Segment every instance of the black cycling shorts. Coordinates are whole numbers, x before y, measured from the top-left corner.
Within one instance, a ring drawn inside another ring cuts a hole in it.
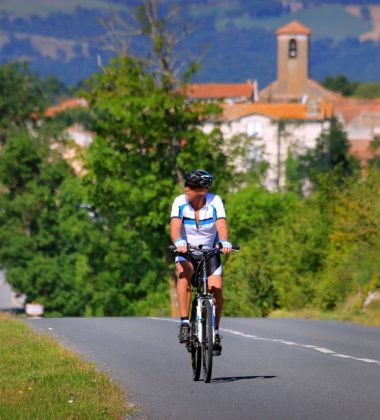
[[[222,275],[222,267],[220,255],[219,253],[211,255],[207,258],[206,265],[206,270],[207,276],[214,275]],[[202,257],[201,255],[194,255],[193,253],[187,252],[188,253],[178,255],[176,258],[176,262],[180,262],[180,261],[185,259],[193,264],[194,270],[196,270],[198,263]]]

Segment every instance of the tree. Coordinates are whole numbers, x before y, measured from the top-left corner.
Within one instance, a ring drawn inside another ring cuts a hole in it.
[[[225,189],[228,182],[228,167],[221,149],[222,137],[217,130],[206,136],[199,127],[208,110],[202,105],[188,104],[184,96],[157,83],[154,75],[147,71],[143,62],[124,57],[115,60],[89,82],[88,99],[95,116],[95,139],[89,150],[88,174],[85,179],[88,189],[90,202],[102,216],[101,227],[108,244],[101,258],[102,265],[98,274],[96,294],[100,297],[94,306],[105,314],[125,314],[168,313],[167,270],[168,217],[172,200],[178,192],[178,172],[185,172],[197,167],[202,167],[216,174],[218,190]]]
[[[48,75],[41,83],[41,88],[46,104],[53,104],[58,102],[64,98],[69,96],[69,90],[64,83],[55,77],[56,76]]]
[[[334,91],[339,92],[345,96],[352,96],[360,83],[355,81],[353,82],[349,81],[346,76],[340,74],[334,77],[330,76],[325,78],[322,82],[322,85],[329,89]]]
[[[380,83],[378,82],[370,82],[366,83],[362,83],[357,86],[354,92],[354,96],[362,98],[366,98],[370,99],[379,98],[380,96]]]
[[[349,143],[346,134],[338,120],[334,117],[331,121],[331,125],[329,131],[321,134],[317,140],[316,147],[300,157],[303,170],[306,175],[315,187],[320,187],[325,180],[330,186],[342,183],[345,178],[352,175],[359,169],[358,160],[349,154]]]
[[[17,127],[21,127],[25,126],[27,122],[33,122],[33,117],[40,115],[45,105],[40,83],[38,77],[31,73],[30,69],[26,63],[13,63],[0,66],[0,144],[5,142],[7,130]]]
[[[140,5],[136,6],[128,17],[114,12],[110,17],[100,20],[107,33],[103,38],[103,44],[105,49],[110,51],[118,57],[128,57],[144,60],[149,70],[156,78],[156,82],[167,90],[171,90],[178,85],[179,80],[185,80],[198,68],[198,60],[189,60],[190,53],[178,47],[188,38],[194,26],[181,15],[181,8],[176,4],[165,4],[158,0],[142,0]],[[138,48],[133,48],[134,41],[138,44]]]
[[[37,300],[45,306],[48,313],[59,315],[80,315],[85,313],[89,270],[86,252],[90,238],[90,234],[93,230],[91,221],[86,213],[78,208],[84,196],[78,180],[74,176],[71,169],[58,153],[50,149],[49,142],[41,137],[33,137],[23,129],[11,132],[1,153],[0,166],[0,221],[2,228],[0,232],[0,264],[7,269],[7,279],[16,290],[27,294],[28,301]]]
[[[302,192],[302,170],[301,166],[300,161],[290,149],[285,163],[285,187],[286,191],[295,193],[301,196]]]

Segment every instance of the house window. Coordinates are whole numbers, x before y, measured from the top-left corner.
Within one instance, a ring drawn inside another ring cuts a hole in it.
[[[259,162],[263,160],[263,152],[262,148],[255,145],[251,145],[248,150],[248,157],[249,161],[254,162]]]
[[[289,58],[296,58],[297,56],[297,44],[295,39],[291,39],[289,42]]]
[[[262,123],[260,122],[249,122],[247,125],[247,134],[249,137],[262,138],[263,134],[263,130]]]

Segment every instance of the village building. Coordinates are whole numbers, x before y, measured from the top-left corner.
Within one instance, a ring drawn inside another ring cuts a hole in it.
[[[311,30],[297,21],[293,21],[282,27],[276,31],[277,39],[277,79],[263,89],[259,93],[259,100],[266,102],[285,102],[300,101],[304,102],[313,101],[317,102],[322,99],[330,101],[338,100],[342,98],[340,94],[331,91],[327,89],[314,80],[310,79],[309,74],[310,38],[311,34]]]
[[[84,158],[85,150],[92,142],[93,138],[93,134],[91,131],[87,130],[79,123],[75,123],[64,129],[61,135],[62,141],[51,141],[51,149],[59,150],[63,157],[71,166],[77,174],[82,175],[85,173],[84,166]],[[88,104],[86,100],[82,98],[71,98],[64,100],[57,105],[47,108],[45,112],[45,117],[52,118],[58,114],[71,109],[80,108],[88,108]]]
[[[221,102],[230,103],[245,103],[256,102],[258,98],[258,86],[257,81],[248,80],[246,83],[207,83],[191,84],[187,86],[184,92],[189,101]]]
[[[380,158],[380,148],[378,142],[374,141],[380,139],[380,99],[362,99],[346,98],[334,104],[334,114],[343,126],[350,144],[350,152],[359,159],[363,173],[365,173],[368,162],[376,158]]]
[[[264,159],[269,165],[264,185],[270,190],[279,190],[285,185],[285,162],[289,153],[300,154],[315,147],[317,138],[329,129],[333,115],[340,121],[350,142],[351,153],[360,159],[363,169],[369,160],[380,155],[373,147],[373,140],[380,136],[380,99],[376,100],[345,98],[340,94],[329,90],[309,77],[309,63],[311,30],[299,22],[293,21],[276,30],[277,42],[277,79],[259,91],[256,82],[252,99],[240,94],[239,101],[236,94],[239,84],[205,84],[189,85],[187,92],[192,92],[188,97],[192,100],[201,100],[213,98],[220,98],[223,112],[221,121],[207,121],[202,129],[209,133],[215,125],[219,124],[227,142],[238,136],[244,135],[252,140],[249,144],[248,154],[257,159]]]
[[[227,151],[233,139],[240,136],[247,145],[247,157],[245,162],[236,162],[239,170],[246,170],[254,162],[264,161],[268,163],[264,184],[269,191],[280,190],[285,186],[285,163],[290,153],[295,155],[303,153],[315,146],[316,139],[321,133],[329,128],[333,110],[331,104],[327,102],[321,102],[317,110],[301,103],[278,103],[226,104],[222,106],[223,112],[223,119],[219,125],[224,137]],[[214,122],[207,122],[203,128],[207,133],[213,128]]]
[[[247,157],[258,161],[262,160],[268,162],[269,166],[264,183],[269,190],[281,190],[285,183],[285,164],[290,152],[294,155],[301,154],[315,147],[317,138],[324,132],[328,131],[333,115],[339,120],[347,134],[351,147],[351,153],[359,158],[364,169],[369,160],[380,155],[380,151],[373,149],[373,140],[380,137],[380,99],[375,100],[346,98],[340,94],[327,89],[309,76],[309,63],[311,30],[299,22],[293,21],[276,30],[277,42],[277,79],[259,91],[258,82],[249,80],[244,83],[199,83],[186,85],[184,92],[189,102],[200,101],[211,103],[219,103],[222,109],[222,116],[217,120],[205,121],[202,128],[207,134],[218,125],[224,135],[226,152],[230,149],[232,140],[240,135],[247,146]],[[66,129],[66,135],[80,148],[86,148],[92,141],[92,134],[79,125],[75,125]],[[46,116],[51,116],[68,108],[88,105],[83,99],[64,100],[64,102],[47,110]],[[80,161],[75,159],[76,153],[73,148],[65,151],[66,158],[71,161],[77,172],[82,171]],[[239,170],[246,170],[249,164],[249,160],[237,162]]]

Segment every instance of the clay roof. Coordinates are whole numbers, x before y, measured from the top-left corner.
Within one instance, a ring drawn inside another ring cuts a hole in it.
[[[299,22],[295,20],[278,29],[276,32],[277,35],[288,34],[301,34],[308,35],[312,34],[310,29]]]
[[[327,101],[334,102],[341,100],[343,96],[336,92],[330,90],[326,88],[313,79],[307,79],[306,83],[304,87],[304,93],[313,98],[322,98]],[[270,84],[264,88],[259,92],[259,100],[266,101],[285,102],[289,102],[294,99],[301,99],[292,97],[286,92],[282,92],[279,88],[279,83],[277,79]]]
[[[319,105],[319,111],[317,115],[309,115],[307,105],[299,103],[256,103],[234,104],[222,104],[223,118],[230,121],[234,120],[253,114],[257,114],[264,115],[270,118],[277,119],[311,120],[324,120],[332,117],[333,113],[333,108],[330,102],[321,102]]]
[[[185,93],[188,98],[197,99],[214,99],[235,98],[239,98],[243,97],[248,99],[252,99],[254,94],[254,83],[249,81],[241,84],[235,83],[228,83],[224,84],[214,83],[190,84],[185,89]]]
[[[72,99],[68,99],[61,101],[58,105],[47,108],[45,112],[45,116],[47,117],[51,117],[57,114],[58,113],[71,108],[82,107],[88,107],[87,101],[85,99],[79,98],[70,98]]]
[[[335,113],[342,115],[347,124],[362,113],[375,113],[380,114],[380,99],[364,99],[346,98],[348,99],[343,99],[335,103],[334,106]]]
[[[372,141],[370,140],[351,140],[350,143],[350,153],[355,156],[361,160],[368,160],[372,159],[376,157],[380,157],[380,150],[375,150],[371,148],[371,145]]]

